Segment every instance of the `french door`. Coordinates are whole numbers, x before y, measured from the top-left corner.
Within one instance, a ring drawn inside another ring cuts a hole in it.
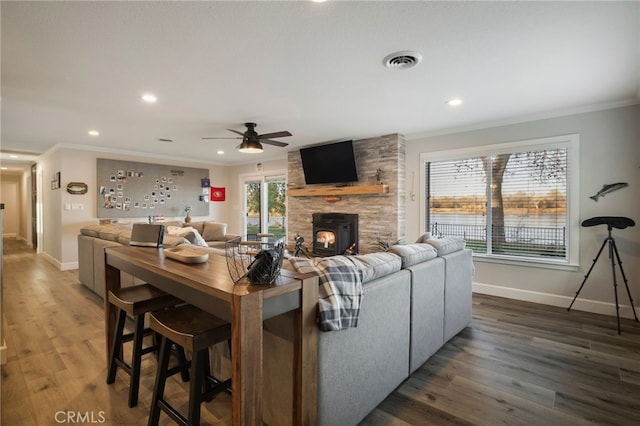
[[[286,236],[287,221],[286,212],[286,177],[283,173],[278,175],[248,176],[243,179],[244,233],[248,235],[260,233],[268,233],[272,234],[277,238],[281,238]]]

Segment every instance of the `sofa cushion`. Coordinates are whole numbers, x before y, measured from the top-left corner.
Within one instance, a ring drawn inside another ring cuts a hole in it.
[[[177,220],[175,221],[169,221],[155,222],[152,223],[156,224],[161,224],[165,225],[165,227],[173,226],[176,227],[181,227],[183,226],[183,222]]]
[[[363,284],[393,273],[401,269],[401,258],[395,254],[387,252],[378,252],[369,254],[349,256],[347,257],[354,265],[361,275]],[[316,265],[320,263],[328,262],[333,256],[322,258],[315,258],[313,261],[305,258],[290,258],[288,262],[283,262],[282,268],[302,273],[314,272],[318,272]]]
[[[434,258],[438,256],[436,249],[432,246],[428,244],[410,244],[406,245],[394,245],[388,251],[397,255],[402,259],[402,268],[406,268],[411,266]]]
[[[430,239],[426,240],[426,243],[432,246],[436,249],[438,256],[442,256],[465,249],[465,241],[464,239],[449,237],[450,238]]]
[[[131,232],[127,232],[123,231],[118,236],[118,237],[117,241],[121,244],[125,245],[129,245],[130,243],[131,236]]]
[[[99,238],[110,241],[118,242],[118,239],[121,233],[126,232],[131,233],[131,224],[112,224],[110,225],[101,225],[99,232]]]
[[[84,226],[80,229],[80,233],[83,235],[94,237],[99,237],[99,233],[100,231],[101,225],[93,224],[88,225]]]
[[[363,284],[381,277],[388,275],[401,269],[401,258],[395,254],[387,252],[377,252],[379,253],[374,253],[352,256],[350,257],[362,272],[362,280]]]
[[[201,234],[203,238],[207,241],[221,241],[225,240],[227,224],[223,223],[205,222],[204,224],[203,231]]]

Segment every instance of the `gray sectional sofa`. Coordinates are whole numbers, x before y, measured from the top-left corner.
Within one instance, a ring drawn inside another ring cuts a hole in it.
[[[450,239],[424,240],[424,243],[393,246],[385,256],[367,255],[357,256],[362,264],[362,283],[363,293],[357,327],[336,331],[320,332],[318,346],[318,424],[325,426],[348,426],[357,424],[450,339],[467,326],[471,320],[472,277],[474,270],[471,250],[464,248],[464,242]],[[294,323],[293,314],[289,313],[264,321],[264,360],[265,379],[263,392],[265,423],[275,425],[291,425],[293,345]],[[95,235],[96,228],[82,232],[78,237],[80,264],[80,281],[100,295],[104,288],[104,247],[129,243],[116,229],[103,229]],[[212,368],[222,380],[231,375],[226,345],[218,346],[212,359]],[[128,286],[139,282],[123,272],[122,284]],[[185,244],[189,241],[169,239],[166,244]],[[222,253],[219,249],[211,248],[213,252]]]
[[[474,270],[471,250],[462,248],[463,244],[449,240],[434,240],[426,243],[392,247],[390,251],[402,258],[397,269],[388,271],[383,277],[374,273],[369,281],[363,280],[363,295],[358,326],[337,331],[321,332],[319,337],[318,412],[319,425],[340,426],[356,425],[451,338],[467,326],[471,320],[472,275]],[[292,317],[286,315],[265,322],[265,362],[266,380],[264,396],[268,401],[265,405],[266,423],[279,425],[292,424],[288,414],[291,401],[291,375],[289,369],[293,334]]]

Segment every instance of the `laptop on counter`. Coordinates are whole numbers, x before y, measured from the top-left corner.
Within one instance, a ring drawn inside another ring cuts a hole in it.
[[[162,247],[165,228],[164,224],[146,224],[140,223],[138,224],[133,224],[130,241],[130,246],[158,247]]]

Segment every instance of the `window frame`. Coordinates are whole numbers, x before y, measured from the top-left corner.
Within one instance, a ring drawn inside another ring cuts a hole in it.
[[[563,148],[567,150],[567,259],[525,258],[516,256],[474,253],[474,260],[485,262],[525,266],[536,266],[554,269],[577,270],[579,266],[579,233],[580,229],[579,212],[580,177],[579,162],[579,134],[568,134],[555,136],[455,149],[420,153],[420,229],[427,233],[426,225],[426,162],[443,161],[463,159],[473,157],[528,151],[537,151],[547,149]]]

